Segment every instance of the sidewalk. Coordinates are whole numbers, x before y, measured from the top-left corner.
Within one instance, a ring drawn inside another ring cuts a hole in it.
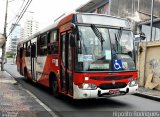
[[[158,101],[160,101],[160,91],[156,90],[147,89],[143,87],[139,87],[138,91],[135,95],[147,98],[152,99]]]
[[[9,75],[6,71],[0,71],[0,117],[51,117],[50,113],[47,112],[44,107],[39,104],[34,98],[34,97],[27,92],[22,86],[17,83],[14,78]]]

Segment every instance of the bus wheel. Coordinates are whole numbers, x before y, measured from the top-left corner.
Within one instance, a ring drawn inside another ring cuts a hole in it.
[[[29,79],[26,71],[24,75],[26,81],[29,82]]]
[[[52,80],[51,83],[51,91],[54,96],[57,97],[59,96],[58,87],[58,82],[56,80]]]

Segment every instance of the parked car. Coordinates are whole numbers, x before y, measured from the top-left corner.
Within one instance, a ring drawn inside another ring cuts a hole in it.
[[[7,58],[4,58],[4,64],[7,63]],[[0,64],[2,64],[2,57],[0,57]]]

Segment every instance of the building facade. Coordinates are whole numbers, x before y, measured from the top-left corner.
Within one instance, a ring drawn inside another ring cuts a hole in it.
[[[146,39],[148,41],[159,41],[160,39],[160,18],[157,18],[153,20],[152,34],[152,38],[150,38],[151,36],[150,35],[151,31],[150,20],[143,22],[139,23],[138,26],[143,33],[145,33]]]
[[[18,24],[11,24],[15,26],[15,27],[10,36],[9,45],[9,51],[17,52],[16,51],[17,47],[17,43],[21,36],[20,34],[21,32],[21,26]]]
[[[88,3],[80,7],[75,11],[80,12],[86,12],[91,13],[95,12],[96,13],[105,14],[127,18],[132,22],[132,28],[135,34],[141,32],[142,32],[146,35],[147,39],[147,41],[154,40],[160,40],[160,25],[157,25],[160,21],[159,19],[160,15],[159,9],[160,5],[160,0],[154,0],[154,7],[153,18],[154,18],[153,22],[152,39],[148,39],[151,37],[150,34],[151,30],[150,26],[151,18],[151,0],[90,0]]]
[[[87,3],[88,4],[83,5],[76,9],[76,12],[83,12],[94,13],[105,14],[109,14],[109,9],[110,11],[109,6],[109,0],[92,0]]]
[[[24,25],[24,29],[22,29],[21,36],[24,40],[25,39],[27,38],[38,31],[39,29],[39,22],[34,20],[33,18],[28,18],[30,19],[27,19]]]

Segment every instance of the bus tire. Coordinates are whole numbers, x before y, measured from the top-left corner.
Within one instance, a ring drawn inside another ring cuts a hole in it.
[[[57,80],[53,80],[52,78],[51,83],[51,93],[52,93],[54,97],[59,97],[58,87],[58,83]]]

